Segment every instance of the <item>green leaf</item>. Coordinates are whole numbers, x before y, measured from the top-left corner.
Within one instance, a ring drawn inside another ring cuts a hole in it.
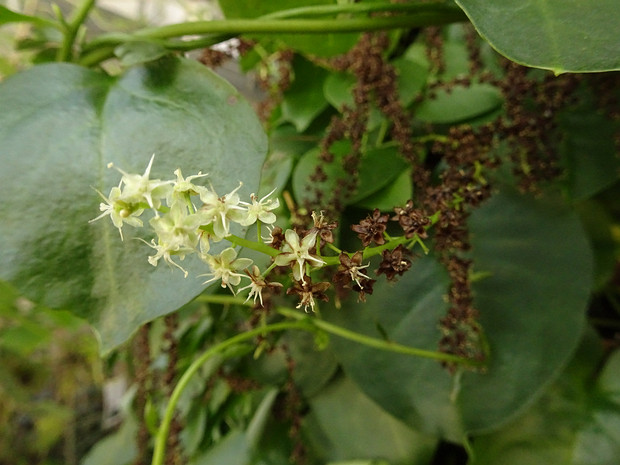
[[[428,69],[422,61],[402,57],[391,63],[395,68],[397,73],[397,82],[400,104],[405,107],[411,104],[414,99],[422,90],[426,82],[428,75]],[[325,99],[333,106],[341,112],[344,105],[354,108],[353,90],[356,81],[354,76],[349,73],[339,72],[334,72],[329,74],[325,80],[323,90]],[[378,111],[374,107],[373,111]]]
[[[303,155],[295,167],[293,172],[292,181],[293,193],[298,204],[303,205],[308,202],[312,203],[316,202],[315,189],[319,189],[323,192],[329,193],[333,191],[338,184],[338,180],[345,178],[346,174],[342,166],[341,159],[347,152],[351,145],[346,142],[339,141],[332,145],[330,150],[334,155],[334,161],[330,163],[324,163],[319,159],[320,149],[318,148],[313,149]],[[315,170],[319,164],[327,177],[325,182],[315,182],[311,178]]]
[[[395,179],[399,177],[402,173],[406,171],[409,165],[398,152],[398,147],[392,145],[390,146],[380,147],[368,150],[362,157],[359,168],[359,181],[356,191],[349,201],[351,203],[355,203],[363,199],[389,185],[393,184]]]
[[[480,321],[492,350],[487,373],[465,372],[453,377],[435,361],[385,353],[333,337],[334,352],[346,371],[368,396],[393,415],[415,428],[456,441],[462,440],[464,434],[493,430],[508,421],[538,398],[567,362],[576,346],[581,332],[592,279],[592,259],[590,250],[577,216],[556,199],[536,199],[507,192],[496,195],[471,214],[473,272],[490,274],[474,284],[475,306],[480,310]],[[365,305],[347,301],[339,311],[323,311],[324,317],[352,330],[376,337],[385,337],[398,343],[435,351],[441,336],[436,324],[447,312],[448,275],[431,255],[417,260],[409,271],[395,284],[379,281]]]
[[[396,173],[397,177],[391,180],[389,184],[378,191],[356,203],[356,205],[371,210],[377,208],[382,211],[391,211],[396,206],[405,204],[408,200],[412,198],[413,190],[410,169],[406,169]]]
[[[0,26],[6,24],[16,22],[27,22],[32,23],[39,26],[48,26],[59,27],[55,23],[43,18],[22,14],[11,10],[4,6],[0,6]]]
[[[511,60],[524,65],[552,70],[554,73],[607,71],[620,69],[620,56],[617,51],[620,44],[620,30],[617,26],[618,20],[618,4],[616,0],[600,0],[593,2],[550,0],[524,2],[517,0],[498,0],[491,2],[484,0],[457,0],[478,31],[497,51]]]
[[[323,97],[323,82],[328,74],[327,71],[298,56],[293,60],[294,80],[290,88],[285,92],[284,99],[282,103],[282,119],[294,124],[298,132],[303,132],[322,111],[327,107],[327,103]]]
[[[387,413],[366,396],[349,378],[341,377],[310,399],[311,414],[305,419],[304,431],[313,447],[324,462],[346,461],[356,459],[383,459],[392,464],[427,465],[433,454],[438,439],[423,435],[409,428],[400,421]]]
[[[133,41],[131,42],[124,43],[115,48],[114,53],[121,60],[121,64],[128,67],[156,60],[168,54],[170,52],[162,45],[153,41]]]
[[[295,362],[295,369],[293,372],[293,379],[304,395],[311,396],[320,391],[339,368],[336,359],[330,351],[317,348],[316,341],[316,335],[300,331],[291,331],[286,333],[283,339],[290,352],[290,356]]]
[[[120,174],[105,167],[110,162],[128,172],[142,173],[151,155],[156,154],[151,178],[171,179],[177,167],[186,175],[200,171],[209,173],[209,180],[217,192],[227,193],[243,182],[241,196],[257,192],[260,170],[266,150],[266,137],[252,109],[230,85],[199,64],[185,59],[170,58],[129,70],[125,75],[114,78],[70,64],[43,65],[11,77],[0,84],[0,140],[3,165],[0,175],[0,218],[0,260],[3,264],[0,277],[12,283],[26,296],[49,307],[69,309],[88,320],[98,331],[103,353],[126,341],[141,324],[177,309],[203,290],[202,281],[196,276],[206,270],[197,257],[188,257],[183,265],[191,274],[186,280],[181,273],[164,266],[152,267],[146,260],[153,250],[131,236],[141,235],[139,230],[126,228],[126,241],[121,242],[117,231],[107,218],[89,225],[89,220],[97,216],[99,199],[93,187],[106,194],[119,182]],[[214,250],[228,246],[223,240]]]
[[[566,136],[561,146],[561,153],[567,173],[566,183],[572,197],[576,200],[582,200],[588,198],[610,186],[620,178],[620,159],[617,155],[616,145],[614,141],[614,135],[618,129],[618,125],[609,118],[597,112],[592,107],[580,107],[560,117],[560,128]]]
[[[424,122],[439,123],[455,123],[481,116],[494,110],[502,104],[502,97],[498,89],[488,84],[473,84],[468,87],[458,85],[450,89],[437,89],[433,97],[428,97],[417,106],[415,113],[416,118]]]
[[[612,234],[614,221],[614,217],[603,203],[591,199],[575,205],[580,215],[585,230],[588,234],[593,253],[595,267],[594,268],[594,290],[598,291],[602,290],[611,280],[614,275],[616,267],[617,257],[615,250],[617,246],[617,242]]]
[[[130,416],[124,420],[120,429],[106,437],[95,445],[81,461],[81,465],[103,465],[111,463],[122,465],[130,464],[137,457],[138,453],[135,440],[138,429],[137,421]]]
[[[246,434],[242,431],[236,430],[227,434],[223,440],[202,454],[198,455],[195,459],[191,461],[191,465],[249,465],[251,462],[251,453]]]

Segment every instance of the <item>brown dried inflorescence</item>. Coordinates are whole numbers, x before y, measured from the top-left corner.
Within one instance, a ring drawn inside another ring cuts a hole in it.
[[[391,218],[392,220],[397,221],[403,230],[406,238],[412,238],[416,235],[423,239],[428,237],[426,229],[430,224],[430,218],[420,209],[416,209],[412,200],[409,200],[404,208],[399,206],[395,208],[396,215]]]
[[[331,286],[329,282],[325,282],[313,283],[310,277],[306,275],[299,281],[295,281],[292,288],[287,289],[287,294],[291,295],[296,294],[301,298],[297,308],[304,307],[304,311],[308,312],[308,306],[313,313],[315,310],[315,298],[326,302],[329,301],[329,297],[324,292]]]
[[[320,248],[326,243],[334,244],[333,232],[338,226],[338,221],[330,222],[325,218],[323,210],[317,214],[316,212],[312,212],[311,216],[313,220],[313,227],[305,233],[308,234],[316,233],[318,238],[320,239]]]
[[[537,192],[539,183],[555,179],[561,174],[558,159],[559,136],[556,130],[556,114],[564,107],[574,102],[573,97],[574,91],[582,78],[576,74],[565,74],[557,77],[548,72],[540,82],[530,76],[530,69],[505,60],[504,65],[505,77],[495,83],[502,91],[505,101],[506,118],[503,122],[500,132],[510,145],[515,174],[520,178],[520,186],[523,190]]]
[[[382,214],[379,209],[375,209],[372,214],[361,220],[359,224],[352,225],[351,228],[358,236],[365,248],[373,242],[378,245],[385,244],[385,240],[384,235],[389,217],[387,214]]]
[[[392,250],[384,250],[382,253],[382,260],[376,272],[377,275],[384,274],[389,281],[394,281],[397,275],[402,276],[411,267],[412,263],[407,257],[410,255],[410,251],[401,245]]]
[[[366,294],[373,294],[373,286],[376,281],[365,274],[362,270],[366,269],[369,265],[362,265],[363,255],[362,251],[357,251],[351,256],[344,252],[339,255],[340,264],[337,271],[333,277],[333,282],[339,295],[344,296],[348,290],[352,290],[358,293],[358,301],[366,302]]]

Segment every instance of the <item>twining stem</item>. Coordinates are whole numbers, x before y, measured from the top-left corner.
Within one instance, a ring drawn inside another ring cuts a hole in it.
[[[275,323],[250,330],[227,339],[213,346],[206,351],[192,363],[182,376],[172,393],[165,411],[155,439],[154,453],[152,459],[152,465],[163,465],[165,457],[166,445],[171,423],[174,416],[176,407],[181,396],[192,378],[204,363],[212,357],[239,343],[252,339],[257,336],[269,333],[293,329],[312,331],[314,328],[305,321],[292,321],[287,322]]]
[[[95,0],[84,0],[77,10],[75,12],[72,18],[66,26],[64,33],[64,38],[60,48],[57,53],[56,61],[68,61],[71,57],[72,50],[75,42],[75,39],[79,30],[86,18],[88,14],[95,4]]]

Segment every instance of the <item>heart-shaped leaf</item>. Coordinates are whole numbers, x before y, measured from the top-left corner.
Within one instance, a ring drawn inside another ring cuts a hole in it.
[[[89,220],[97,216],[100,199],[93,188],[106,194],[120,181],[120,173],[105,167],[110,162],[130,173],[143,173],[151,155],[156,154],[150,178],[174,179],[173,171],[180,167],[185,175],[205,172],[217,193],[226,194],[243,181],[242,196],[257,191],[261,167],[266,150],[266,137],[252,109],[230,85],[196,62],[174,58],[166,58],[134,69],[116,78],[70,64],[41,65],[7,79],[0,86],[0,143],[3,168],[0,172],[0,262],[0,278],[11,282],[28,297],[50,307],[68,309],[88,319],[99,332],[102,352],[106,352],[125,341],[141,324],[177,309],[203,290],[202,280],[195,276],[207,269],[196,257],[189,257],[183,265],[191,274],[186,280],[181,273],[161,265],[155,269],[146,260],[153,250],[131,236],[150,237],[131,227],[125,229],[125,241],[121,242],[118,232],[106,218],[89,225]],[[222,249],[228,245],[223,241],[215,245]]]

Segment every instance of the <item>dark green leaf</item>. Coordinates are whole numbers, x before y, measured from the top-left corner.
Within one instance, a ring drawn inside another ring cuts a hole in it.
[[[143,173],[151,154],[155,154],[152,178],[172,179],[175,168],[180,167],[186,176],[201,170],[210,174],[209,178],[217,192],[227,193],[243,181],[242,196],[257,191],[260,171],[266,149],[266,138],[252,109],[231,86],[199,64],[188,60],[170,58],[132,69],[124,75],[115,79],[74,65],[60,64],[43,65],[9,78],[0,84],[0,142],[4,169],[0,173],[0,203],[1,278],[11,282],[25,295],[50,307],[70,309],[89,320],[99,332],[103,353],[125,341],[142,323],[176,310],[205,288],[196,276],[206,270],[197,257],[188,257],[183,266],[191,273],[189,278],[164,266],[153,267],[145,260],[152,252],[149,247],[132,237],[138,230],[126,228],[126,241],[121,242],[117,231],[107,219],[89,225],[89,220],[97,216],[99,200],[93,186],[106,194],[120,181],[119,173],[105,168],[109,161],[129,172]]]
[[[363,199],[387,186],[392,184],[402,173],[406,171],[409,165],[402,157],[399,153],[397,146],[393,146],[381,147],[372,149],[363,155],[359,168],[359,182],[355,193],[348,202],[355,203]]]
[[[491,354],[488,372],[481,374],[466,372],[453,378],[434,361],[382,352],[333,338],[335,353],[347,372],[371,398],[392,414],[414,427],[458,441],[468,432],[480,432],[496,428],[516,415],[537,398],[566,363],[576,346],[582,327],[591,284],[592,257],[578,218],[556,199],[534,199],[511,193],[498,194],[473,213],[471,218],[472,252],[475,273],[489,273],[488,277],[474,283],[475,305],[481,312],[480,321],[490,344]],[[375,291],[366,304],[346,303],[341,310],[323,312],[325,317],[353,330],[381,338],[376,328],[379,324],[392,341],[436,351],[440,335],[436,325],[447,309],[445,298],[448,288],[447,272],[431,257],[420,258],[396,284],[377,283]]]
[[[620,44],[620,30],[617,26],[618,22],[618,4],[616,0],[599,0],[595,2],[586,2],[559,0],[524,2],[517,0],[498,0],[491,2],[484,0],[457,0],[480,34],[489,41],[498,52],[510,59],[524,65],[552,70],[554,73],[606,71],[620,69],[620,56],[617,51]]]
[[[583,200],[603,190],[620,179],[620,162],[614,141],[614,135],[619,127],[609,118],[587,107],[580,108],[563,115],[560,120],[560,127],[565,135],[561,148],[561,153],[566,168],[568,189],[572,197],[576,200]]]
[[[617,256],[615,252],[617,245],[612,233],[613,229],[614,218],[603,203],[592,200],[588,200],[577,205],[577,210],[580,215],[584,228],[587,232],[592,247],[595,267],[594,274],[594,290],[602,290],[609,282],[613,276],[616,268]]]

